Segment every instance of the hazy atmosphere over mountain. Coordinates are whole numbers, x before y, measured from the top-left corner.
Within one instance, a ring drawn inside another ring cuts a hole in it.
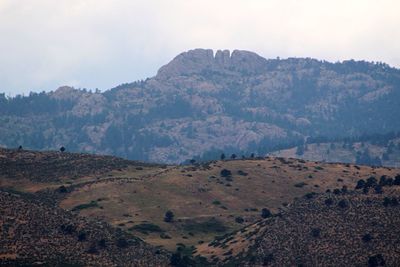
[[[400,2],[395,0],[127,0],[0,0],[0,266],[164,266],[168,267],[351,266],[400,266]]]
[[[301,0],[253,0],[249,1],[237,0],[187,0],[133,0],[108,1],[104,0],[41,1],[1,0],[0,5],[0,91],[13,96],[17,94],[53,90],[63,85],[85,88],[106,90],[124,82],[130,82],[154,76],[159,67],[181,52],[195,48],[236,49],[253,51],[266,58],[309,57],[328,60],[332,62],[351,59],[384,62],[392,66],[400,67],[400,18],[398,14],[400,3],[396,0],[377,1],[373,0]]]
[[[63,145],[71,151],[79,151],[111,154],[129,158],[157,162],[179,163],[205,153],[216,158],[223,151],[233,153],[254,153],[261,155],[279,149],[303,144],[306,138],[353,138],[365,135],[394,133],[400,130],[400,123],[396,115],[400,113],[400,71],[385,64],[351,60],[340,63],[331,63],[308,58],[266,59],[252,52],[238,50],[230,51],[195,49],[179,55],[166,65],[160,68],[156,76],[139,82],[124,84],[103,93],[75,89],[71,87],[61,87],[53,92],[8,99],[3,96],[0,110],[1,130],[3,134],[0,140],[3,146],[12,147],[22,146],[35,149],[56,149]]]

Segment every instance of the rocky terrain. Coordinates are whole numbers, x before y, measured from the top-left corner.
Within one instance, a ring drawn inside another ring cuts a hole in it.
[[[296,201],[285,210],[278,214],[246,227],[235,233],[198,247],[197,253],[208,257],[215,265],[222,266],[397,266],[400,261],[400,246],[399,231],[397,226],[400,222],[399,210],[400,192],[400,176],[398,176],[397,185],[393,185],[393,179],[389,184],[381,186],[385,181],[377,183],[376,179],[370,179],[357,190],[331,192],[323,194],[309,194]]]
[[[146,244],[141,240],[127,233],[112,227],[105,222],[88,220],[56,207],[45,204],[40,199],[33,195],[10,192],[0,190],[0,266],[26,266],[30,265],[63,266],[169,266],[169,254],[162,250],[154,248]]]
[[[127,160],[110,156],[104,156],[84,154],[75,154],[50,151],[42,152],[25,150],[9,149],[4,149],[0,148],[0,175],[14,180],[23,179],[27,179],[33,182],[59,182],[66,178],[69,179],[76,179],[91,175],[99,175],[112,171],[110,170],[124,169],[130,166],[155,166],[155,164],[149,164]]]
[[[80,90],[65,86],[48,93],[32,93],[28,96],[11,98],[0,95],[0,145],[8,147],[24,147],[34,149],[57,149],[64,145],[69,151],[92,152],[116,155],[131,159],[168,163],[178,163],[204,154],[217,156],[222,150],[227,153],[264,155],[268,152],[303,144],[306,137],[347,138],[368,134],[383,134],[400,131],[400,123],[396,115],[400,113],[400,71],[385,64],[351,60],[335,63],[306,58],[266,59],[252,52],[236,50],[232,52],[197,49],[182,53],[160,69],[156,76],[142,81],[120,85],[103,93]]]

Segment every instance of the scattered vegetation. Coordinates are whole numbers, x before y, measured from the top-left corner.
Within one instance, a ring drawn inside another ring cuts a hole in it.
[[[91,202],[78,205],[73,208],[72,207],[72,211],[79,211],[85,209],[94,208],[98,208],[99,206],[97,201],[91,201]]]
[[[136,225],[130,228],[129,229],[129,230],[133,230],[144,234],[155,233],[159,233],[164,232],[159,226],[151,223],[143,223]]]

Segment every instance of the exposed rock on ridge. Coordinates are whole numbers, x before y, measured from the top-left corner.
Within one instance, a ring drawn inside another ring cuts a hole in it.
[[[175,57],[170,63],[160,68],[157,74],[157,78],[163,79],[173,76],[182,76],[201,73],[205,71],[217,71],[226,70],[238,72],[245,71],[249,73],[255,73],[260,72],[266,69],[267,60],[253,52],[241,50],[234,50],[231,55],[229,50],[217,50],[214,57],[214,51],[210,49],[195,49],[184,52]]]

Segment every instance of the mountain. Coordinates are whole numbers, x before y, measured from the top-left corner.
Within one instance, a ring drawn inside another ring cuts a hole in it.
[[[0,94],[0,145],[7,147],[25,147],[33,149],[57,149],[64,145],[69,151],[92,152],[122,156],[128,158],[155,162],[178,163],[197,156],[215,157],[221,153],[255,153],[261,155],[272,151],[299,145],[309,138],[352,138],[365,135],[396,133],[400,131],[400,122],[397,117],[400,112],[400,70],[384,64],[352,60],[334,63],[307,58],[266,59],[252,52],[236,50],[232,52],[195,49],[179,55],[166,65],[160,68],[156,76],[145,80],[118,86],[103,93],[80,90],[65,86],[48,93],[32,93],[28,96],[6,97]]]

